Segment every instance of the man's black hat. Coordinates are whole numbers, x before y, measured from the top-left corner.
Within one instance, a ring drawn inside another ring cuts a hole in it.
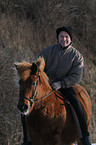
[[[60,27],[56,30],[57,38],[58,40],[58,36],[61,31],[64,31],[68,33],[72,41],[72,28],[71,27],[67,27],[63,26],[64,27]]]

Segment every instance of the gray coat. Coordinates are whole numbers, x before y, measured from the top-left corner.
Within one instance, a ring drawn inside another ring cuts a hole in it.
[[[60,81],[61,83],[62,88],[68,88],[73,86],[80,82],[82,78],[83,72],[83,65],[84,65],[83,61],[83,57],[78,50],[77,50],[71,46],[70,46],[67,48],[63,50],[59,44],[60,43],[58,43],[54,45],[44,49],[44,50],[40,52],[39,56],[40,56],[44,57],[45,61],[45,71],[49,78],[55,82]]]

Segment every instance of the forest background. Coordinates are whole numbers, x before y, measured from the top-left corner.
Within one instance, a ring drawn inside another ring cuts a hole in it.
[[[95,29],[96,23],[96,1],[94,0],[35,0],[0,0],[0,145],[21,145],[23,137],[22,130],[20,115],[19,111],[17,109],[17,104],[19,96],[18,84],[14,69],[14,62],[25,60],[31,62],[35,59],[40,51],[44,48],[48,46],[52,45],[56,43],[56,29],[61,26],[71,26],[73,30],[73,46],[81,52],[84,57],[85,63],[84,71],[84,75],[82,80],[81,85],[85,87],[89,94],[91,99],[92,105],[92,114],[90,126],[90,138],[92,142],[96,142],[96,27]]]

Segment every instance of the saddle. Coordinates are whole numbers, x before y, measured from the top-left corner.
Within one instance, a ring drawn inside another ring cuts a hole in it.
[[[64,103],[70,104],[70,103],[66,96],[64,96],[58,89],[56,92],[55,90],[55,95],[62,100],[63,100]]]

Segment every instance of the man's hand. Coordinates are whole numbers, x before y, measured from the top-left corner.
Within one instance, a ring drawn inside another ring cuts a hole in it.
[[[57,82],[56,82],[51,85],[53,89],[57,90],[56,91],[61,88],[61,82],[59,81]]]

